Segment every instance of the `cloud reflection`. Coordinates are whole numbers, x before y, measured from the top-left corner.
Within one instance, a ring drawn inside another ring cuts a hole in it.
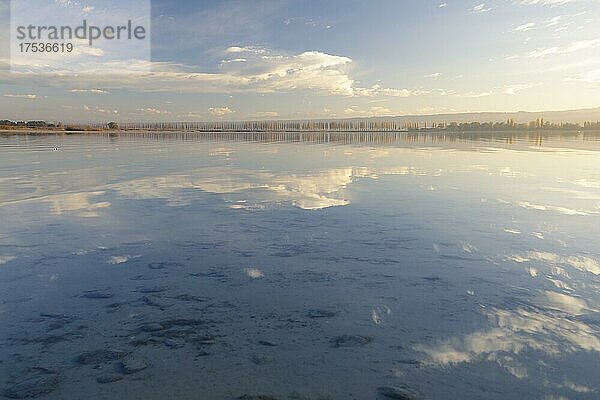
[[[110,257],[107,261],[108,264],[112,265],[116,265],[123,264],[129,261],[132,257],[128,255],[124,255],[126,256],[114,256]]]
[[[551,311],[545,312],[536,308],[511,310],[495,310],[488,315],[490,323],[493,327],[468,334],[463,337],[457,337],[441,341],[435,344],[422,344],[415,346],[415,350],[424,353],[430,363],[439,364],[448,364],[486,360],[497,360],[507,354],[519,354],[529,349],[539,351],[551,356],[563,356],[568,353],[587,351],[600,352],[600,339],[596,330],[591,326],[572,318],[569,313]],[[583,312],[582,303],[572,297],[546,291],[545,296],[554,307],[569,311]]]
[[[522,255],[514,255],[507,258],[510,260],[519,263],[529,262],[533,261],[545,263],[551,266],[564,265],[574,268],[582,272],[587,272],[596,275],[600,275],[600,261],[594,258],[587,256],[580,256],[576,255],[568,256],[562,256],[554,253],[546,252],[532,251]]]
[[[585,300],[561,293],[549,291],[545,291],[540,294],[540,302],[548,308],[564,312],[573,315],[582,315],[592,311]]]
[[[111,202],[96,202],[92,199],[98,196],[105,195],[105,191],[94,191],[92,192],[83,192],[56,194],[44,196],[10,201],[0,202],[0,207],[9,205],[35,203],[50,203],[50,207],[52,214],[58,216],[67,214],[87,218],[98,217],[100,209],[105,209],[111,206]]]
[[[564,207],[545,205],[536,204],[525,201],[520,201],[522,202],[517,202],[517,205],[522,208],[531,210],[542,211],[547,211],[554,212],[565,215],[576,216],[588,216],[591,214],[595,214],[596,212],[577,210]]]
[[[245,197],[229,207],[233,209],[260,209],[264,203],[287,203],[305,210],[315,210],[351,204],[349,200],[340,192],[358,178],[376,179],[384,175],[424,175],[424,172],[411,167],[398,167],[379,169],[365,168],[339,168],[307,173],[282,173],[230,168],[208,168],[195,170],[185,174],[176,174],[163,176],[142,178],[110,185],[109,189],[116,190],[120,195],[136,199],[148,199],[157,198],[164,199],[172,206],[188,205],[194,196],[185,189],[193,189],[216,194],[237,194]]]
[[[0,256],[0,265],[3,265],[16,259],[16,257],[12,256]]]
[[[260,279],[264,277],[264,273],[263,272],[256,268],[245,268],[245,270],[244,270],[247,276],[253,279]]]
[[[78,216],[83,217],[99,217],[98,210],[107,208],[111,206],[111,203],[107,202],[94,202],[91,198],[106,194],[102,191],[97,192],[79,193],[73,193],[47,196],[47,201],[52,202],[52,213],[55,215],[60,215],[69,213],[73,213]]]
[[[112,203],[94,201],[94,197],[105,195],[107,191],[116,191],[120,196],[132,199],[165,199],[170,206],[180,206],[189,205],[196,195],[193,190],[222,195],[236,195],[235,204],[230,205],[230,209],[261,209],[270,204],[288,204],[306,210],[317,210],[351,204],[342,191],[359,178],[378,179],[382,176],[393,175],[426,176],[428,172],[407,166],[396,166],[383,168],[356,167],[326,169],[314,172],[287,173],[235,168],[205,168],[188,171],[184,173],[145,177],[96,187],[90,191],[47,195],[39,197],[3,202],[0,206],[15,204],[43,202],[50,203],[52,215],[62,215],[69,214],[81,217],[99,217],[99,210],[109,208]],[[229,149],[215,149],[221,154],[229,154]],[[438,175],[442,172],[438,170],[430,174]]]
[[[247,201],[253,200],[257,202],[288,202],[302,209],[312,210],[349,204],[348,200],[333,196],[352,182],[352,169],[335,169],[307,174],[276,174],[269,172],[235,169],[208,168],[194,171],[188,174],[143,178],[112,185],[111,188],[123,195],[131,198],[144,199],[158,198],[166,199],[171,206],[177,206],[189,204],[192,199],[191,195],[184,193],[185,189],[194,189],[209,193],[224,194],[244,193],[248,197]],[[244,204],[234,208],[250,208],[250,204]]]

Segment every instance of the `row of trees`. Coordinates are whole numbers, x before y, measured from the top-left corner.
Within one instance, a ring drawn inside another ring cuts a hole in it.
[[[0,121],[0,129],[16,129],[20,128],[37,129],[63,130],[68,131],[79,131],[105,129],[114,130],[118,130],[119,126],[117,123],[113,122],[97,127],[90,124],[69,125],[65,125],[61,122],[55,123],[49,123],[45,121],[13,121],[5,119]]]
[[[282,121],[206,122],[150,123],[127,123],[120,125],[114,122],[106,124],[91,124],[72,126],[66,126],[61,123],[54,124],[43,121],[20,121],[0,120],[0,128],[40,128],[83,131],[88,130],[105,130],[133,129],[135,130],[225,132],[357,132],[387,132],[431,130],[457,132],[478,131],[552,130],[567,130],[571,131],[590,130],[600,130],[600,121],[592,122],[586,122],[582,125],[575,123],[551,123],[541,118],[525,123],[516,123],[514,119],[509,119],[504,122],[438,122],[406,121],[402,122],[390,120],[343,120],[321,121]]]
[[[62,127],[62,124],[54,124],[48,123],[44,121],[20,121],[0,120],[0,127],[14,127],[37,128],[53,128]]]
[[[452,131],[502,131],[525,130],[600,130],[600,122],[586,122],[582,125],[575,123],[564,122],[562,123],[551,123],[541,118],[525,123],[516,123],[513,118],[503,122],[476,122],[450,123],[434,124],[434,128]]]
[[[388,132],[432,130],[458,132],[475,131],[505,131],[528,130],[567,130],[571,131],[590,130],[600,130],[600,122],[586,122],[582,125],[575,123],[551,123],[541,118],[527,123],[516,123],[514,119],[509,119],[504,122],[439,122],[376,120],[343,120],[321,121],[249,121],[235,122],[229,121],[207,122],[183,122],[171,123],[167,122],[151,123],[126,123],[121,125],[121,129],[145,130],[190,131],[213,132],[346,132]]]

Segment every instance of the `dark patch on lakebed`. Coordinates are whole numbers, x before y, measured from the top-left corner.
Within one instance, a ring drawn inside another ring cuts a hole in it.
[[[3,396],[12,399],[25,399],[36,398],[50,393],[56,389],[63,380],[61,376],[53,371],[47,370],[39,370],[33,375],[10,386],[3,391]]]

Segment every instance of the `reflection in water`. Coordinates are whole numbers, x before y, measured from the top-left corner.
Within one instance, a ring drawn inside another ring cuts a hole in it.
[[[52,214],[57,215],[70,214],[81,217],[99,217],[98,211],[102,209],[110,207],[112,203],[106,202],[94,202],[92,198],[104,195],[105,191],[96,191],[94,192],[68,193],[42,196],[38,197],[33,197],[22,199],[10,200],[0,203],[0,207],[12,205],[34,203],[38,202],[45,203],[50,203],[50,207]]]
[[[245,271],[248,276],[253,279],[259,279],[264,277],[264,273],[259,270],[260,269],[252,268],[246,268]]]
[[[228,194],[244,192],[255,192],[256,200],[275,202],[289,201],[293,205],[303,209],[320,209],[334,206],[347,205],[348,201],[331,197],[352,182],[352,169],[337,169],[306,175],[284,175],[258,171],[227,168],[219,169],[212,168],[203,170],[191,171],[185,175],[176,175],[146,178],[133,181],[124,182],[110,187],[122,195],[139,199],[161,198],[168,200],[169,204],[174,206],[188,204],[194,197],[183,194],[182,189],[195,189],[210,193],[221,194]],[[249,204],[242,207],[251,207]]]
[[[99,192],[83,193],[75,193],[60,195],[49,196],[44,200],[52,203],[52,212],[56,215],[62,215],[63,213],[76,212],[76,215],[82,217],[98,217],[98,210],[110,207],[110,202],[98,202],[94,203],[92,199],[94,197],[103,195],[106,193],[100,190]]]
[[[540,211],[548,211],[555,212],[566,215],[571,215],[588,216],[592,214],[596,214],[600,213],[600,211],[587,211],[575,210],[564,207],[544,205],[534,204],[525,201],[516,203],[522,208]]]
[[[0,265],[6,264],[7,263],[16,259],[16,257],[12,256],[0,256]]]
[[[552,145],[559,143],[580,144],[585,143],[585,149],[598,149],[597,144],[600,140],[600,132],[589,132],[581,133],[577,132],[553,131],[540,133],[536,132],[411,132],[204,132],[200,133],[188,132],[141,132],[127,133],[127,137],[134,137],[138,139],[165,141],[174,140],[223,142],[234,141],[272,143],[276,142],[303,143],[353,144],[364,145],[403,145],[410,144],[419,145],[442,144],[464,144],[468,145],[492,143],[510,146],[528,146],[533,145],[537,147]]]
[[[591,273],[595,275],[600,275],[600,261],[594,258],[586,256],[561,256],[557,254],[546,252],[533,251],[527,253],[524,255],[517,255],[509,257],[510,260],[520,263],[532,261],[538,261],[551,266],[566,265],[581,271]]]
[[[200,393],[210,399],[253,398],[377,398],[377,388],[394,386],[423,393],[426,399],[597,398],[600,357],[600,223],[600,143],[594,135],[566,134],[471,133],[454,135],[427,133],[344,133],[160,134],[143,132],[112,137],[92,136],[0,137],[0,356],[0,389],[14,393],[25,384],[46,393],[44,399],[93,398],[195,399]]]
[[[113,256],[108,259],[107,263],[113,265],[123,264],[129,261],[132,257],[128,255],[124,255],[126,256]]]
[[[468,362],[487,359],[492,360],[498,360],[500,356],[507,354],[518,355],[527,351],[534,350],[559,358],[569,353],[585,351],[600,352],[600,340],[597,329],[587,324],[572,319],[569,312],[545,312],[540,309],[533,307],[529,309],[518,309],[514,311],[502,310],[494,310],[488,316],[491,327],[481,331],[474,332],[463,337],[446,340],[434,345],[417,345],[416,349],[428,355],[431,361],[442,364]],[[546,293],[548,299],[552,299],[560,306],[565,306],[581,311],[578,300],[556,293],[552,294]]]
[[[564,294],[550,291],[544,291],[542,294],[540,303],[544,305],[548,308],[564,312],[568,314],[577,316],[596,310],[591,310],[585,300]]]
[[[186,193],[187,188],[215,194],[243,194],[248,197],[230,206],[234,209],[250,209],[258,207],[263,203],[279,203],[286,202],[302,209],[315,210],[331,207],[348,205],[350,201],[346,199],[333,197],[358,178],[366,178],[377,179],[382,176],[391,175],[419,175],[424,176],[428,174],[413,167],[400,166],[386,169],[356,168],[333,169],[307,174],[286,174],[230,168],[207,168],[179,174],[142,178],[99,187],[101,191],[52,195],[0,203],[0,207],[17,203],[46,202],[52,203],[52,212],[56,215],[67,213],[82,217],[98,217],[98,210],[112,206],[110,202],[93,202],[91,198],[104,195],[108,189],[115,191],[120,195],[133,199],[166,199],[171,207],[189,205],[194,198],[193,194]],[[434,175],[440,176],[440,171],[435,171]]]
[[[316,210],[330,207],[347,205],[351,201],[335,196],[358,178],[378,179],[382,175],[427,175],[410,167],[395,167],[390,169],[348,168],[327,170],[309,174],[285,174],[229,168],[218,169],[212,168],[190,171],[185,175],[176,175],[148,178],[120,183],[109,187],[122,195],[139,199],[159,198],[168,200],[169,204],[173,206],[189,204],[193,196],[186,197],[181,189],[195,189],[209,193],[224,194],[243,193],[245,198],[230,207],[237,209],[253,209],[261,203],[278,203],[285,202],[306,210]]]

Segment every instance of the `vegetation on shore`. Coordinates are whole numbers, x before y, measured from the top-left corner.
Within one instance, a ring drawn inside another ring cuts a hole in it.
[[[116,121],[105,124],[88,124],[66,125],[62,123],[48,123],[44,121],[20,121],[0,120],[0,131],[26,131],[37,132],[41,131],[74,132],[89,132],[131,130],[160,131],[232,132],[385,132],[418,131],[474,132],[499,131],[551,131],[555,130],[570,131],[600,131],[600,121],[592,122],[586,122],[582,124],[569,122],[559,123],[551,123],[541,118],[525,123],[516,123],[514,119],[509,119],[503,122],[445,122],[435,123],[413,122],[399,122],[391,120],[360,120],[302,121],[251,121],[229,122],[222,121],[212,122],[144,123],[127,123],[119,125]]]
[[[13,121],[5,119],[0,121],[0,131],[41,131],[74,132],[87,132],[89,131],[94,132],[106,130],[119,130],[119,125],[114,122],[110,122],[103,127],[96,125],[81,124],[71,125],[66,125],[61,122],[55,123],[49,123],[45,121],[34,120],[32,121]]]

